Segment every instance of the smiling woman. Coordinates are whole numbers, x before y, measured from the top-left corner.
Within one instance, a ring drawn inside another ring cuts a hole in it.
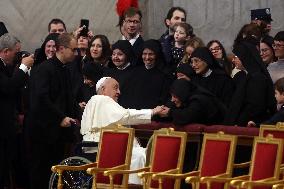
[[[59,35],[58,33],[50,33],[45,39],[39,50],[35,52],[35,61],[34,66],[36,66],[40,64],[44,61],[48,59],[53,57],[55,55],[56,51],[56,47],[57,39]]]
[[[210,51],[207,47],[200,47],[195,49],[191,55],[191,57],[192,67],[196,74],[196,77],[192,79],[200,85],[210,91],[226,105],[230,104],[230,100],[234,90],[234,85],[232,80],[230,76],[224,72]]]
[[[207,45],[207,46],[212,54],[219,64],[220,67],[229,75],[231,75],[232,71],[232,65],[228,59],[227,56],[225,49],[221,42],[217,40],[211,40]]]
[[[272,63],[272,62],[276,61],[275,53],[273,47],[273,38],[269,36],[266,36],[261,40],[260,45],[260,54],[262,59],[264,63],[268,66],[268,64]]]

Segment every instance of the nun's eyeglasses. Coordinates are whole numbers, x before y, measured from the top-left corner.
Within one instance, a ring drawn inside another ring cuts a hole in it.
[[[191,58],[191,60],[190,64],[193,65],[198,65],[204,62],[204,61],[198,58]]]

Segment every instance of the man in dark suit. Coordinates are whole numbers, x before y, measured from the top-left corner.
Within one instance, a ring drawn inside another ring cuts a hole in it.
[[[17,132],[16,123],[16,104],[17,98],[19,94],[20,89],[25,85],[28,77],[27,73],[30,68],[33,64],[33,54],[26,58],[22,58],[20,66],[15,68],[14,74],[11,67],[13,67],[14,59],[16,54],[19,49],[17,49],[18,40],[13,36],[7,33],[0,37],[0,105],[1,103],[0,110],[1,121],[0,128],[0,188],[4,188],[5,182],[9,176],[10,183],[8,184],[11,187],[13,181],[10,179],[14,177],[14,169],[13,167],[15,159],[16,146],[16,136]]]
[[[53,57],[40,64],[36,72],[34,72],[31,88],[30,105],[31,109],[29,121],[32,149],[31,147],[32,163],[33,161],[31,172],[31,188],[47,188],[50,175],[51,175],[51,166],[57,164],[65,158],[70,156],[70,146],[75,138],[74,132],[75,118],[81,117],[81,114],[79,106],[75,101],[72,91],[70,76],[68,69],[66,68],[66,64],[70,63],[74,59],[77,49],[77,40],[70,34],[64,33],[58,36],[58,42],[56,45],[56,56]]]
[[[179,23],[183,23],[186,22],[187,14],[185,10],[181,7],[171,7],[168,12],[164,21],[165,25],[167,28],[167,29],[163,35],[161,36],[159,40],[162,46],[163,53],[167,64],[171,64],[172,58],[171,53],[171,49],[172,45],[174,42],[174,36],[173,38],[174,32],[174,28],[175,24]]]

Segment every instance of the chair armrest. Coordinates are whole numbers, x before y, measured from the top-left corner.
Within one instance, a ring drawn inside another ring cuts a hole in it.
[[[74,171],[87,170],[88,168],[95,167],[97,166],[97,162],[93,163],[77,166],[62,165],[58,165],[52,166],[52,169],[51,167],[52,172],[57,173],[63,173],[63,171]]]
[[[143,172],[138,173],[138,176],[142,179],[146,177],[150,177],[157,172],[147,172],[143,171]]]
[[[191,183],[195,183],[200,181],[200,176],[188,176],[187,178],[186,176],[185,182],[189,184]]]
[[[179,169],[173,169],[171,170],[170,170],[163,172],[153,174],[152,178],[155,180],[167,178],[180,179],[182,179],[192,175],[191,173],[193,172],[187,173],[183,173],[185,174],[180,173],[179,175],[178,171],[179,173]]]
[[[233,168],[245,168],[250,166],[251,162],[251,161],[247,162],[237,164],[233,164]]]
[[[135,170],[117,170],[119,169],[115,170],[108,170],[104,171],[104,175],[107,176],[113,175],[112,176],[119,174],[128,174],[137,173],[145,171],[147,171],[151,168],[150,167],[147,167],[143,168]]]
[[[277,180],[276,178],[272,177],[264,179],[261,180],[251,181],[243,181],[241,185],[242,188],[247,188],[251,186],[270,186],[282,183],[284,182],[283,180]]]
[[[239,179],[241,178],[237,179],[235,179],[230,181],[230,185],[234,187],[236,187],[236,188],[241,186],[244,181],[245,183],[247,179],[250,179],[248,178]]]
[[[247,179],[245,178],[250,176],[246,175],[240,176],[238,177],[228,178],[228,174],[219,174],[221,175],[211,176],[201,177],[200,180],[201,183],[209,183],[214,182],[223,183],[227,183],[233,180],[242,180]]]
[[[124,169],[128,167],[128,165],[124,164],[123,165],[115,166],[117,167],[105,168],[98,168],[96,167],[92,168],[88,168],[87,171],[88,174],[93,175],[99,172],[104,172],[110,170],[119,170]]]
[[[272,189],[279,189],[279,188],[283,189],[284,187],[283,180],[280,181],[282,181],[281,184],[277,184],[273,185]]]

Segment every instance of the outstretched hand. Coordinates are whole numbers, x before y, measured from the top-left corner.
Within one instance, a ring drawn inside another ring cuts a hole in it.
[[[167,117],[169,113],[170,108],[167,107],[163,105],[161,106],[157,106],[157,107],[153,109],[153,115],[159,115],[161,117]]]

